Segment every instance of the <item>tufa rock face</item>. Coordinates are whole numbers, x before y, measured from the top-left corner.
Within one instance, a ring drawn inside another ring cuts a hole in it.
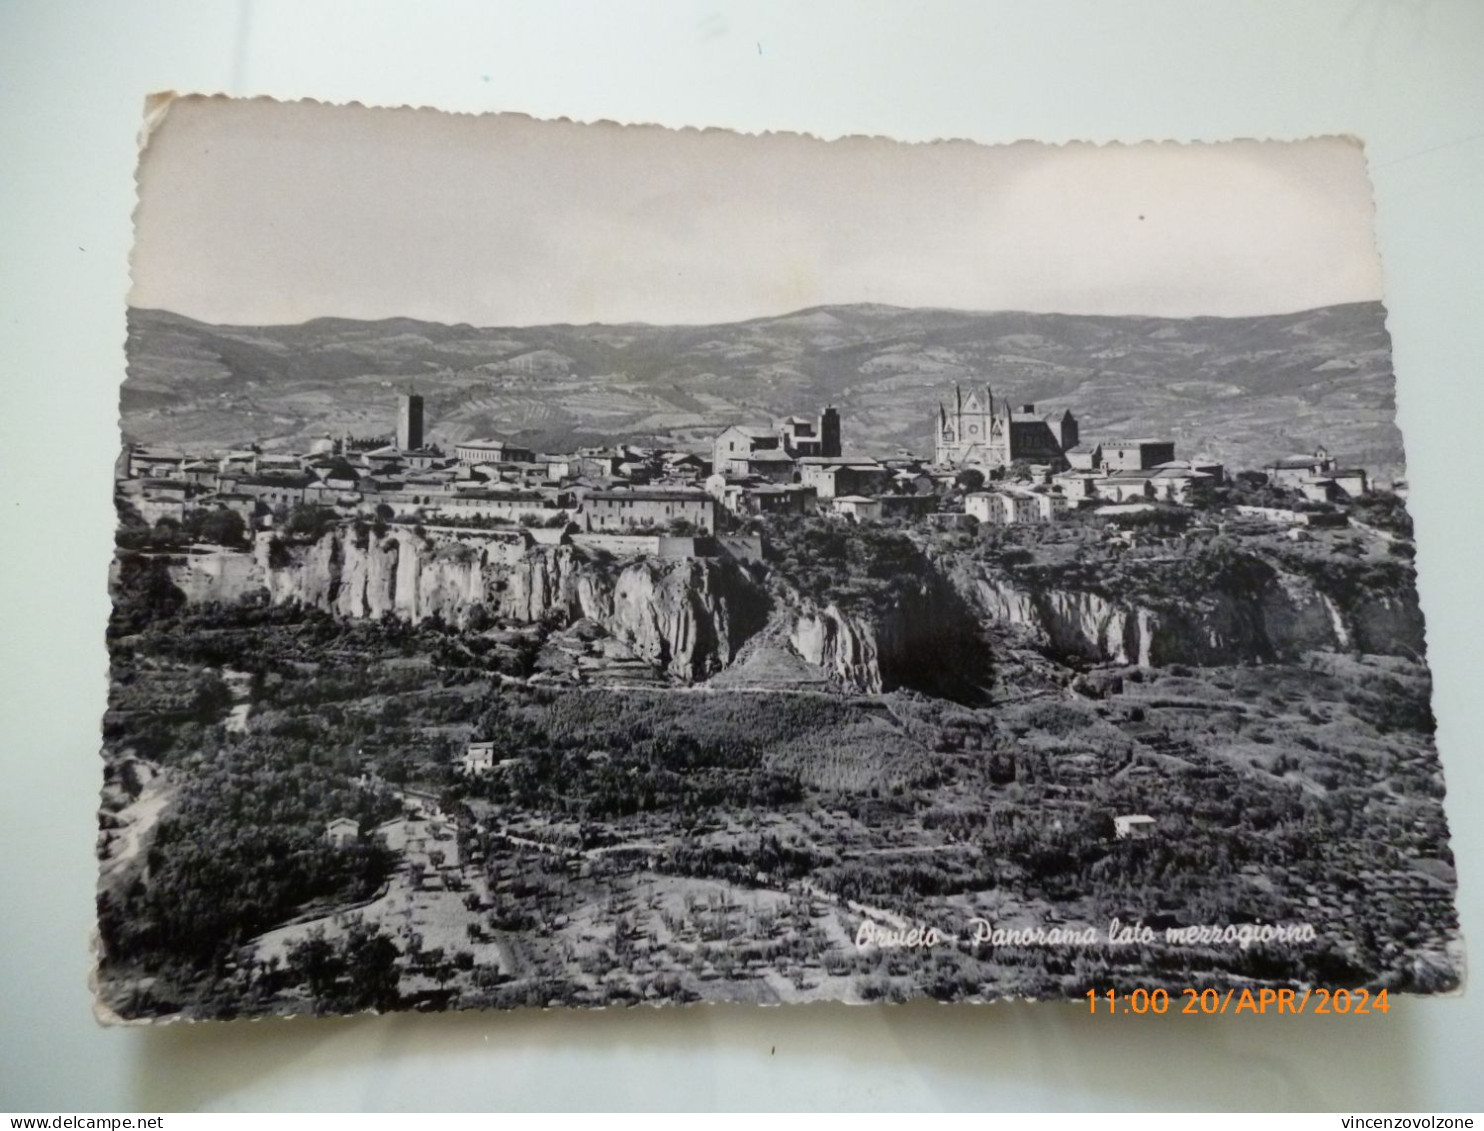
[[[956,593],[935,581],[901,595],[891,607],[865,612],[844,612],[834,603],[823,606],[805,599],[793,623],[788,643],[806,662],[848,687],[869,694],[905,687],[924,689],[952,684],[972,687],[981,665],[987,668],[987,660],[975,646],[979,639],[977,613],[965,607]],[[953,670],[962,664],[967,670]]]
[[[1197,604],[1159,606],[1082,590],[1029,587],[1002,576],[960,569],[952,577],[968,601],[990,619],[1029,631],[1053,652],[1099,662],[1153,666],[1170,664],[1213,665],[1292,658],[1310,650],[1355,650],[1378,654],[1417,655],[1423,648],[1423,621],[1415,593],[1402,590],[1371,593],[1362,601],[1327,592],[1322,581],[1276,570],[1256,592],[1211,592]]]
[[[641,558],[623,562],[594,559],[573,546],[535,546],[519,532],[431,532],[425,537],[399,527],[378,539],[342,526],[309,545],[284,547],[262,534],[251,553],[228,551],[171,575],[192,602],[240,600],[254,592],[265,592],[272,604],[300,604],[356,619],[390,615],[416,623],[434,617],[465,628],[480,612],[522,622],[591,620],[624,644],[633,655],[684,681],[701,681],[726,669],[749,639],[764,628],[773,609],[767,593],[734,558]],[[945,585],[924,585],[920,592],[905,594],[894,607],[859,614],[788,597],[779,613],[787,624],[788,647],[834,682],[868,693],[928,681],[971,618],[949,610],[961,602]]]
[[[530,624],[552,616],[565,621],[590,618],[628,645],[636,655],[685,680],[701,680],[724,667],[766,618],[766,597],[732,559],[646,559],[604,567],[569,546],[534,546],[520,534],[434,534],[424,537],[400,528],[381,538],[359,536],[348,526],[329,532],[311,545],[276,549],[270,536],[260,536],[251,554],[225,551],[208,563],[172,568],[172,579],[193,602],[238,600],[264,590],[272,604],[301,604],[352,618],[392,616],[415,622],[433,618],[466,627],[479,610]]]
[[[879,693],[885,689],[876,631],[871,623],[843,614],[834,604],[823,608],[814,608],[800,614],[795,621],[789,640],[791,647],[809,664],[851,687],[864,692]]]
[[[1402,578],[1374,585],[1292,572],[1276,563],[1249,562],[1240,584],[1218,585],[1188,602],[1160,601],[1056,585],[1037,586],[976,562],[941,557],[918,587],[901,593],[889,607],[854,610],[817,602],[775,583],[773,599],[733,557],[597,559],[569,545],[536,545],[522,532],[434,532],[422,536],[400,527],[378,539],[342,526],[311,544],[285,548],[261,534],[251,552],[217,551],[172,560],[170,578],[190,602],[233,602],[264,591],[273,604],[302,604],[352,618],[392,616],[415,622],[435,617],[463,628],[485,613],[520,622],[592,620],[635,655],[682,681],[702,681],[726,668],[773,615],[779,644],[837,684],[870,694],[908,686],[926,690],[948,679],[973,686],[988,664],[981,633],[986,624],[1010,625],[1030,634],[1053,655],[1129,665],[1218,665],[1292,658],[1315,648],[1417,656],[1424,648],[1423,623],[1414,588]]]
[[[1097,661],[1149,665],[1152,661],[1152,638],[1156,624],[1148,610],[1128,609],[1097,594],[1067,590],[1034,591],[1015,587],[1007,581],[990,577],[972,578],[970,599],[992,619],[1028,630],[1045,641],[1053,651]]]
[[[612,586],[583,584],[583,614],[601,623],[642,658],[688,681],[702,680],[725,667],[766,616],[764,596],[738,567],[730,561],[692,558],[664,561],[644,559],[621,570]]]

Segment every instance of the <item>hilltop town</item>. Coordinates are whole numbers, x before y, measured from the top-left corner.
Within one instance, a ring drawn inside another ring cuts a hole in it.
[[[542,454],[503,438],[467,439],[442,448],[424,442],[424,399],[414,392],[399,394],[396,436],[366,438],[322,436],[305,453],[249,447],[195,454],[131,444],[118,464],[119,504],[146,524],[180,524],[203,511],[236,516],[245,531],[270,531],[300,508],[319,508],[327,520],[360,518],[391,522],[628,535],[712,535],[738,528],[753,516],[831,514],[859,522],[908,521],[957,512],[994,525],[1053,523],[1081,509],[1112,516],[1168,505],[1196,506],[1233,478],[1226,467],[1204,455],[1177,453],[1174,441],[1145,437],[1084,438],[1071,408],[1041,414],[1033,404],[1010,405],[985,386],[954,394],[935,414],[935,447],[931,458],[905,453],[884,460],[850,452],[848,423],[833,405],[812,419],[792,415],[766,424],[728,426],[715,434],[709,451],[695,452],[621,445]],[[1240,470],[1241,483],[1290,495],[1293,505],[1248,509],[1291,524],[1321,523],[1371,490],[1365,469],[1341,466],[1322,447],[1311,454],[1276,453],[1264,468]]]
[[[1408,517],[1398,495],[1321,449],[1238,469],[1129,428],[1105,432],[1069,407],[1010,403],[984,387],[952,388],[931,413],[933,452],[872,458],[853,449],[851,406],[714,428],[698,451],[622,444],[548,454],[500,436],[429,444],[422,395],[399,393],[394,435],[322,435],[303,452],[262,445],[188,452],[132,445],[121,456],[100,854],[100,984],[106,1007],[125,1017],[713,1000],[788,1001],[1077,996],[1113,978],[1196,988],[1228,979],[1436,990],[1456,984],[1456,919]],[[1088,928],[1144,915],[1178,932],[1209,923],[1310,922],[1314,948],[1201,950],[1165,945],[1067,953],[955,944],[917,961],[857,943],[861,931],[970,921]],[[1379,892],[1389,901],[1385,920],[1364,905]]]

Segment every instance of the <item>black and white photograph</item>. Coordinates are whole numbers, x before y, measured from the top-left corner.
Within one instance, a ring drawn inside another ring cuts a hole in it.
[[[372,1012],[738,1003],[1071,1000],[1114,1010],[1111,988],[1142,987],[1141,1011],[1228,1012],[1321,991],[1380,1014],[1402,995],[1458,992],[1463,956],[1366,150],[1358,139],[1054,145],[814,137],[253,99],[159,96],[143,125],[120,427],[97,850],[96,1013],[109,1024]]]

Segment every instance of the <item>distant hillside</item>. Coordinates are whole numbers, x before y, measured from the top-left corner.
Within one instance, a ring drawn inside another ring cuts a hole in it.
[[[999,396],[1074,409],[1086,438],[1147,435],[1172,437],[1182,454],[1208,453],[1235,465],[1256,466],[1272,456],[1327,445],[1337,456],[1387,478],[1403,475],[1402,440],[1394,422],[1394,383],[1383,306],[1366,302],[1263,317],[1182,319],[970,312],[867,305],[836,306],[717,326],[602,325],[481,328],[398,319],[370,322],[326,318],[294,326],[217,327],[159,310],[131,310],[122,412],[125,439],[195,448],[253,439],[290,445],[324,432],[385,433],[395,424],[395,393],[412,383],[426,397],[430,435],[441,442],[498,432],[550,450],[623,438],[700,449],[722,425],[840,406],[847,448],[878,456],[904,448],[930,455],[933,411],[957,383],[989,382]]]

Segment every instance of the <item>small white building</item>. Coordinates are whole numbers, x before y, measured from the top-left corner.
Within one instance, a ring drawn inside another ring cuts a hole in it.
[[[834,513],[844,515],[860,522],[881,520],[882,514],[882,505],[879,500],[856,495],[836,496],[831,504]]]
[[[1152,482],[1155,473],[1151,470],[1129,470],[1109,473],[1098,480],[1096,486],[1098,496],[1118,503],[1153,498],[1155,494]]]
[[[1334,471],[1337,463],[1321,445],[1312,455],[1293,455],[1277,459],[1263,468],[1272,486],[1298,489],[1305,480],[1324,476]]]
[[[1346,468],[1333,471],[1330,476],[1340,494],[1352,498],[1367,494],[1370,489],[1370,485],[1367,473],[1363,468]]]
[[[1102,473],[1094,471],[1070,470],[1052,476],[1052,483],[1061,490],[1062,495],[1070,501],[1093,499],[1097,497],[1097,483],[1102,477]]]
[[[1034,491],[1032,495],[1038,514],[1038,521],[1045,523],[1059,521],[1064,518],[1070,507],[1070,502],[1063,494],[1053,491]]]
[[[461,771],[468,776],[485,776],[492,772],[496,763],[494,744],[492,741],[469,742],[460,762]]]
[[[354,819],[347,817],[338,817],[327,823],[325,834],[325,839],[333,848],[343,848],[359,842],[359,823]]]
[[[1152,836],[1155,830],[1156,822],[1152,816],[1141,814],[1129,814],[1114,817],[1115,835],[1116,839],[1146,839]]]
[[[1001,491],[973,493],[966,497],[965,512],[982,522],[995,525],[1044,524],[1061,520],[1069,508],[1069,501],[1063,494],[1053,492],[1011,488]]]
[[[1305,479],[1297,485],[1306,500],[1312,502],[1329,502],[1335,498],[1337,491],[1335,481],[1331,478],[1322,476]]]
[[[1185,504],[1205,495],[1217,481],[1213,474],[1169,464],[1156,469],[1149,482],[1155,499]]]

